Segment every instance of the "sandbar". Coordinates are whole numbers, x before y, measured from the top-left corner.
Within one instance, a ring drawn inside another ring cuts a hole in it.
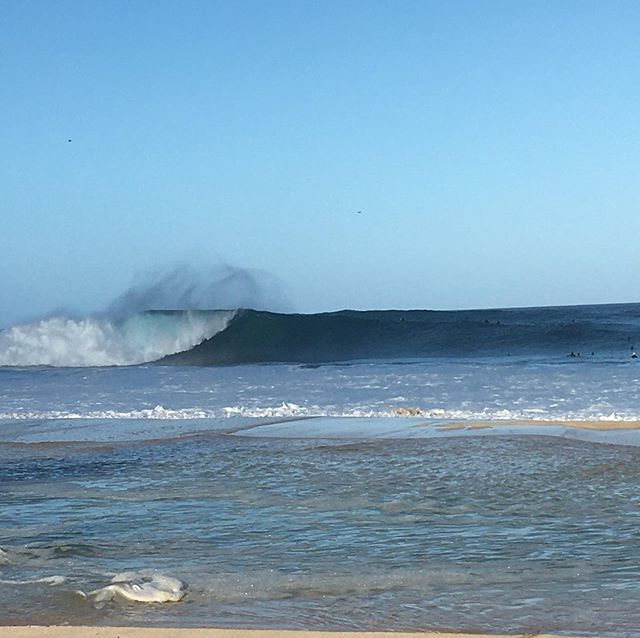
[[[619,420],[544,420],[529,419],[531,420],[497,420],[475,421],[454,421],[442,423],[438,423],[436,427],[441,430],[477,429],[504,426],[543,427],[551,426],[558,427],[569,427],[579,429],[599,430],[603,431],[618,430],[635,430],[640,429],[640,421],[636,420],[623,421]],[[433,425],[433,423],[422,423],[419,425],[428,426]]]

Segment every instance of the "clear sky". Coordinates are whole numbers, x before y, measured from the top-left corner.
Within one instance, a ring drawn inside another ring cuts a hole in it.
[[[633,1],[281,0],[263,1],[0,0],[0,325],[63,306],[87,312],[102,307],[129,286],[136,274],[181,263],[228,263],[238,267],[263,269],[284,284],[294,310],[306,312],[345,308],[460,308],[638,301],[640,294],[640,3]]]

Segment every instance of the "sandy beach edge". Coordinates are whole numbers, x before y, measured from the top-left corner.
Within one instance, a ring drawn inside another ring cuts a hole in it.
[[[342,637],[347,638],[533,638],[562,638],[551,634],[488,634],[428,631],[422,632],[330,631],[292,630],[273,630],[204,628],[112,627],[69,626],[0,626],[0,636],[8,638],[338,638]]]
[[[528,419],[497,420],[471,420],[467,421],[449,420],[438,423],[425,422],[417,425],[422,426],[435,426],[438,430],[479,429],[497,427],[520,427],[539,428],[542,432],[545,427],[565,427],[577,429],[606,431],[619,430],[640,430],[640,421],[636,420],[554,420]]]

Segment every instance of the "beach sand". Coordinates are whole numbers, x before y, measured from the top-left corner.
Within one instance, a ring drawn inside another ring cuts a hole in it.
[[[15,626],[11,627],[0,627],[0,635],[4,638],[338,638],[342,637],[347,638],[531,638],[531,634],[480,634],[433,632],[338,632],[287,630],[258,630],[199,628],[157,628],[123,627],[27,626]],[[535,634],[536,638],[560,638],[547,634]]]
[[[640,421],[632,420],[628,421],[614,420],[570,420],[566,421],[558,420],[532,420],[505,420],[473,421],[465,422],[455,421],[438,424],[436,427],[440,430],[474,429],[487,428],[501,426],[508,426],[539,427],[543,428],[548,426],[561,427],[569,427],[578,429],[599,430],[603,431],[620,430],[633,430],[640,429]],[[430,426],[434,423],[424,423],[423,426]]]

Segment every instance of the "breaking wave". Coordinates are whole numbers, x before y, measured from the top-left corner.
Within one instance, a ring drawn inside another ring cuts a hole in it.
[[[170,354],[187,350],[224,329],[234,315],[234,311],[190,311],[148,311],[135,314],[120,322],[108,318],[90,317],[79,319],[58,316],[23,325],[17,325],[0,332],[0,366],[115,366],[132,365],[156,360]]]
[[[312,364],[364,360],[401,360],[434,357],[504,356],[543,357],[613,357],[615,361],[631,357],[640,331],[640,304],[464,311],[351,311],[311,314],[286,314],[255,310],[169,310],[140,312],[120,321],[103,318],[75,319],[56,317],[0,331],[0,366],[110,366],[157,362],[163,365],[203,366],[277,362]]]

